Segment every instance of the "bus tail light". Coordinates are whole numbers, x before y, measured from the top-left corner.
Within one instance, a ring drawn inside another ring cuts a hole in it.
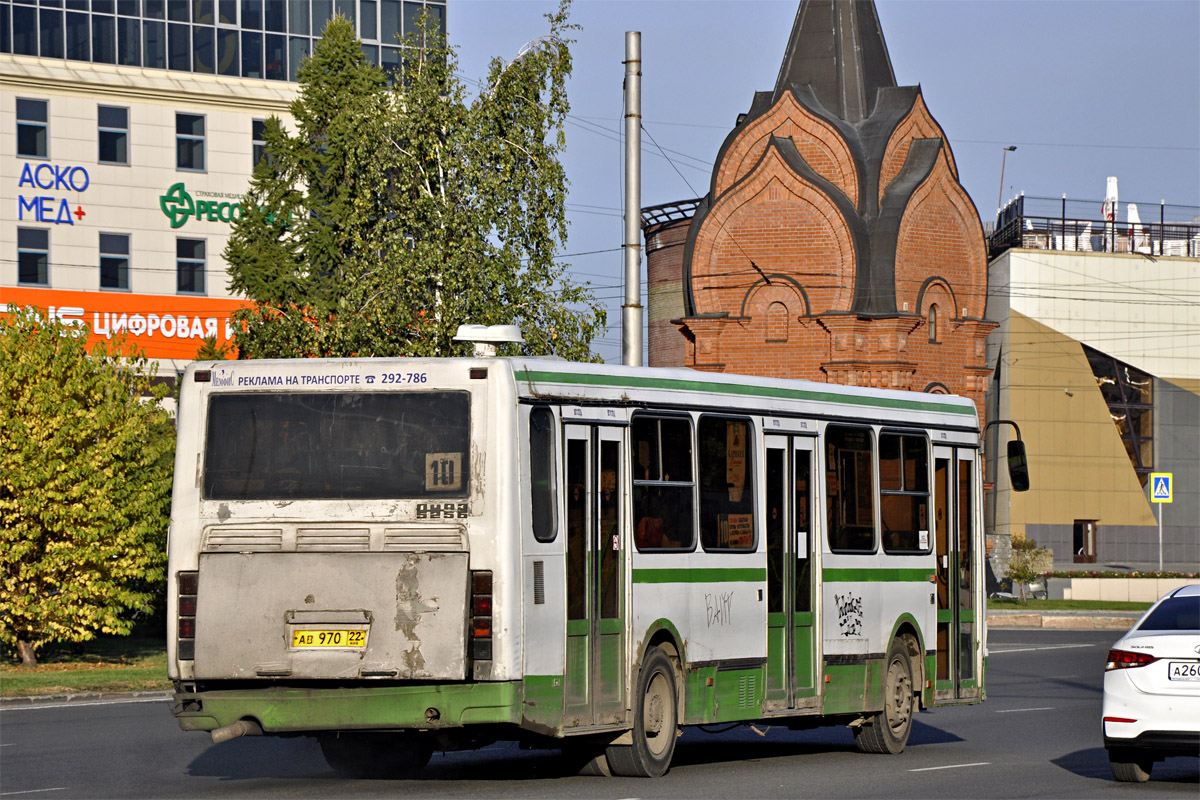
[[[178,658],[182,660],[195,660],[195,629],[198,588],[198,571],[182,571],[177,573],[178,600],[177,617],[177,648]]]
[[[474,660],[492,660],[492,594],[493,584],[491,571],[472,571],[471,576],[471,607],[472,611],[471,624],[472,639],[471,644],[471,655]]]

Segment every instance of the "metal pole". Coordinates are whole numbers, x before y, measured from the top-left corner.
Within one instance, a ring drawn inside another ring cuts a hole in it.
[[[1160,217],[1159,240],[1159,254],[1161,257],[1164,253],[1163,248],[1163,242],[1165,223],[1165,198],[1160,201]]]
[[[1003,148],[1002,161],[1002,167],[1000,179],[1000,186],[998,194],[997,209],[997,219],[998,223],[1002,208],[1002,204],[1004,176],[1007,152],[1017,150],[1016,146],[1007,146]]]
[[[1163,502],[1158,504],[1158,570],[1160,573],[1163,569],[1163,543],[1162,522]],[[1152,490],[1153,493],[1153,485]]]
[[[640,32],[628,31],[625,35],[625,196],[624,257],[625,302],[622,308],[623,334],[623,364],[631,366],[643,366],[643,308],[641,304],[640,192],[641,62]]]

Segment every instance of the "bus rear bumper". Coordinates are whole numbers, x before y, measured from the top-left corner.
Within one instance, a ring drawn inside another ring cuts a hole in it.
[[[319,688],[276,686],[258,688],[198,689],[183,688],[175,692],[173,710],[182,730],[211,731],[245,719],[255,720],[266,734],[295,734],[325,731],[370,730],[434,730],[464,727],[470,725],[520,723],[524,684],[517,681],[480,683],[400,686]]]

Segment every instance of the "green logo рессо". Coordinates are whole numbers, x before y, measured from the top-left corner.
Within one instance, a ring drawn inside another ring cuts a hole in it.
[[[171,228],[181,228],[192,215],[198,220],[227,223],[240,219],[241,209],[239,203],[199,200],[194,200],[185,187],[184,183],[180,182],[171,186],[165,195],[160,196],[160,207],[164,214],[170,221]]]

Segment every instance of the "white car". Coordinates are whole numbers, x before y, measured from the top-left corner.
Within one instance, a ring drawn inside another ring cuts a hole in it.
[[[1189,585],[1170,592],[1153,605],[1131,630],[1113,644],[1108,654],[1103,691],[1103,734],[1113,776],[1119,781],[1141,782],[1148,780],[1154,762],[1170,756],[1200,756],[1200,586]]]

